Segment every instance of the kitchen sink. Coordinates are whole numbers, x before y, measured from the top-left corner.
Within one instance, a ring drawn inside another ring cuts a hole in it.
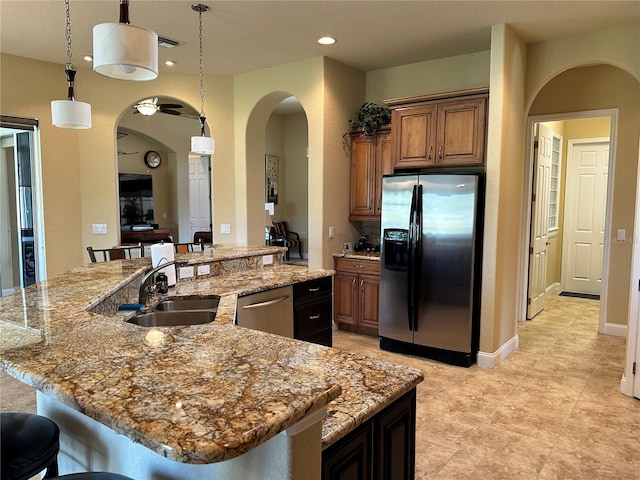
[[[155,310],[162,311],[168,311],[203,310],[217,310],[220,297],[216,297],[202,298],[180,298],[161,301],[155,308]]]
[[[212,322],[215,318],[216,314],[215,310],[210,309],[208,310],[180,310],[166,311],[158,310],[139,314],[127,320],[127,322],[146,327],[178,326],[204,324]]]

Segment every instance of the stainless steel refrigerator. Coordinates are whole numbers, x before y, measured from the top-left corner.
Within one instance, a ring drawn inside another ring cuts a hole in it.
[[[480,226],[482,222],[481,192],[482,174],[436,174],[387,175],[383,179],[381,226],[381,273],[379,321],[380,347],[386,350],[422,356],[461,366],[468,366],[475,362],[478,348],[479,288],[481,246],[480,241]]]

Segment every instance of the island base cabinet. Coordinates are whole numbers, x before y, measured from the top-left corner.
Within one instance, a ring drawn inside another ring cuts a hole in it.
[[[323,451],[322,480],[410,480],[414,478],[415,472],[416,392],[415,388],[409,392],[340,440]]]
[[[191,464],[174,461],[149,449],[89,417],[38,391],[37,396],[37,413],[53,420],[60,428],[60,451],[58,458],[60,474],[90,471],[108,471],[121,474],[138,480],[160,478],[164,480],[271,480],[305,480],[321,478],[321,447],[322,421],[326,412],[322,409],[311,414],[298,423],[245,453],[232,459],[210,464]],[[165,454],[170,455],[172,450],[167,446]]]

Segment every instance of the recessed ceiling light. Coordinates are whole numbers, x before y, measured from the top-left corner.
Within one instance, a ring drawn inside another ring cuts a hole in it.
[[[82,58],[86,61],[89,62],[93,61],[93,57],[90,55],[86,55]]]
[[[166,60],[164,65],[171,66],[175,65],[175,61],[171,60]]]
[[[318,39],[318,43],[325,45],[330,45],[336,43],[336,39],[332,37],[325,36]]]

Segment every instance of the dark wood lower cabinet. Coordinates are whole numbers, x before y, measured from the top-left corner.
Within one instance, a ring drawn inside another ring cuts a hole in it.
[[[340,440],[323,451],[322,464],[322,480],[410,480],[414,478],[415,470],[416,388],[406,394]]]

